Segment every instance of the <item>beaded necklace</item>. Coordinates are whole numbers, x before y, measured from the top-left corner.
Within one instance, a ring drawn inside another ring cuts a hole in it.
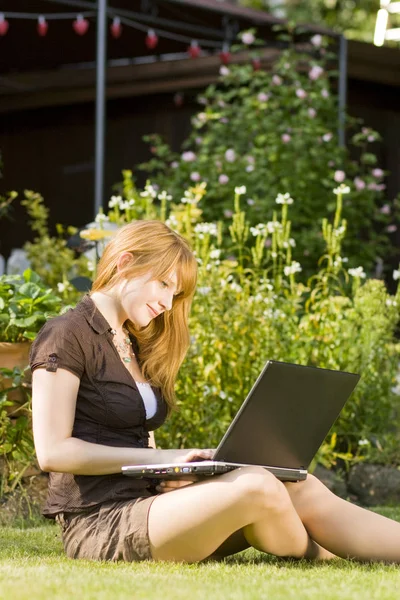
[[[130,363],[135,355],[129,335],[128,330],[123,326],[122,330],[125,336],[121,342],[116,339],[113,339],[113,342],[123,362]],[[114,337],[117,335],[117,331],[115,329],[111,329],[111,332]]]

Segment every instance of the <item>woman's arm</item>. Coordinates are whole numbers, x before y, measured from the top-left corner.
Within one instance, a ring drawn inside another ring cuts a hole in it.
[[[77,438],[71,437],[75,415],[76,401],[80,381],[78,377],[65,369],[60,368],[55,372],[49,372],[44,369],[40,368],[33,372],[33,388],[32,405],[33,427],[35,445],[38,461],[42,470],[47,471],[70,473],[81,475],[98,475],[119,473],[123,465],[171,462],[187,455],[188,450],[157,450],[153,448],[121,448],[102,445],[84,441]]]

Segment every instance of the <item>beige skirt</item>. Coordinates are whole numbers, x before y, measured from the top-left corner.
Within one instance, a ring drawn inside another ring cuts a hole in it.
[[[75,513],[60,513],[55,517],[61,528],[63,545],[68,558],[80,559],[118,561],[118,560],[132,562],[152,559],[148,531],[148,516],[150,507],[157,495],[125,501],[108,502],[87,512]]]

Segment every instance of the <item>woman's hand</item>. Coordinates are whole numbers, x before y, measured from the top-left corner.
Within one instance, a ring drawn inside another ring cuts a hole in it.
[[[173,480],[164,480],[157,485],[156,488],[159,493],[164,493],[172,491],[191,484],[199,480],[197,476],[193,475]],[[175,458],[173,462],[192,462],[200,460],[212,460],[215,450],[211,449],[192,449],[185,454]]]

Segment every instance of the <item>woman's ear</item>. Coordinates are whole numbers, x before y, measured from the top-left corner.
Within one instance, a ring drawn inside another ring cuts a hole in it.
[[[119,273],[127,266],[129,262],[131,262],[133,257],[131,252],[126,251],[122,252],[118,259],[117,264],[117,272]]]

